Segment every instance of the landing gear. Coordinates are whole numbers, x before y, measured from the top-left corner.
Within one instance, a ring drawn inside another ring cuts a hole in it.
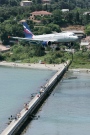
[[[60,50],[60,47],[56,47],[55,50],[58,51]]]
[[[65,47],[66,45],[69,49],[73,47],[74,43],[72,42],[70,43],[65,43]]]

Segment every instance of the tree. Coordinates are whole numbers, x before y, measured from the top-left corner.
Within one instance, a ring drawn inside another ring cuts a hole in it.
[[[73,23],[73,19],[74,17],[72,12],[68,12],[68,15],[67,13],[65,19],[68,21],[66,22],[72,25]]]
[[[5,59],[3,55],[0,53],[0,61],[3,61]]]
[[[46,51],[42,50],[42,46],[39,45],[38,48],[36,45],[35,54],[37,56],[42,56],[46,53],[44,52]]]
[[[8,0],[0,0],[0,5],[6,4]]]
[[[17,0],[9,0],[8,4],[11,6],[17,6],[18,5]]]
[[[87,50],[86,46],[82,46],[82,52],[86,52]]]
[[[31,30],[35,29],[34,28],[34,24],[32,20],[27,20],[27,24],[28,24]]]
[[[90,23],[90,14],[87,13],[85,17],[86,19],[86,24]]]
[[[48,27],[39,27],[38,34],[50,34],[52,32],[50,28]]]
[[[1,30],[0,28],[1,32],[1,39],[4,45],[5,44],[9,44],[9,41],[8,36],[14,36],[23,37],[24,36],[23,29],[22,25],[21,24],[17,24],[17,22],[13,23],[13,21],[7,20],[8,21],[3,21],[5,22],[0,25]]]
[[[3,17],[0,17],[0,21],[1,23],[5,20],[4,19]]]
[[[46,26],[50,27],[51,31],[61,32],[59,25],[51,23]]]
[[[85,29],[85,33],[88,35],[90,35],[90,24],[86,26]]]
[[[61,10],[55,10],[53,13],[53,18],[52,16],[53,20],[53,23],[58,25],[62,25],[63,23],[63,18]]]
[[[40,0],[36,0],[37,4],[41,4],[42,1]]]
[[[74,42],[74,49],[78,50],[76,51],[80,50],[80,44],[76,42],[75,44]]]
[[[4,44],[8,44],[9,42],[8,36],[11,35],[12,31],[12,29],[10,25],[11,24],[5,24],[7,25],[3,24],[1,27],[1,39],[3,43]]]
[[[79,24],[80,22],[80,16],[78,10],[76,13],[76,24]]]

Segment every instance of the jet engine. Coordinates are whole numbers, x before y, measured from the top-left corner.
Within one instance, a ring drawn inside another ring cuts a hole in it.
[[[44,47],[50,46],[52,43],[51,41],[43,41],[42,44]]]

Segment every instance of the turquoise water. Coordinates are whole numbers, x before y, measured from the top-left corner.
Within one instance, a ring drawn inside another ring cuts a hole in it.
[[[64,76],[63,80],[59,83],[58,84],[50,96],[43,105],[40,110],[37,114],[37,116],[40,115],[40,119],[39,117],[38,120],[34,120],[29,124],[27,128],[23,134],[26,135],[90,135],[90,73],[74,73],[68,72],[67,75]],[[78,78],[76,79],[68,79],[68,77],[74,77],[73,76]]]
[[[47,79],[51,78],[52,75],[53,77],[54,71],[46,70],[38,70],[28,69],[18,68],[0,67],[0,132],[8,125],[6,124],[10,121],[8,119],[11,115],[14,116],[22,110],[23,106],[24,103],[29,101],[31,100],[30,98],[32,93],[38,93],[38,90],[39,92],[41,86],[45,84]]]

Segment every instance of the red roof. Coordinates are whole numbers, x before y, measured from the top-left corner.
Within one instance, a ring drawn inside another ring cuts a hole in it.
[[[31,13],[33,15],[51,15],[52,13],[45,11],[36,11]]]

